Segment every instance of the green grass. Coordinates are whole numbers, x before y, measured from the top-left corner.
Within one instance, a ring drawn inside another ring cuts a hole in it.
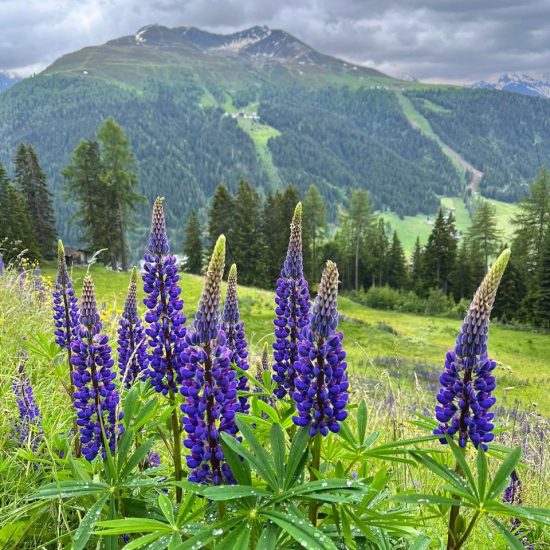
[[[344,332],[351,372],[377,385],[376,381],[390,376],[396,386],[411,394],[415,389],[415,372],[422,392],[427,393],[436,380],[447,350],[452,348],[462,320],[422,316],[370,309],[343,297],[340,300],[339,310],[342,316],[341,328]],[[500,363],[498,397],[511,408],[516,397],[520,399],[523,407],[530,407],[550,415],[550,399],[546,388],[550,382],[550,335],[526,330],[516,330],[495,325],[491,329],[490,344],[491,356]],[[273,293],[253,288],[240,288],[240,307],[248,338],[256,358],[264,341],[272,342]],[[128,274],[110,272],[96,264],[91,270],[96,285],[98,304],[108,318],[120,312],[123,306],[128,279]],[[199,299],[202,286],[202,277],[183,273],[181,282],[185,301],[185,311],[189,324]],[[82,268],[75,268],[72,274],[78,294],[86,270]],[[43,273],[53,279],[55,272],[53,266],[45,266]],[[431,373],[429,377],[423,373],[427,368]],[[366,392],[376,388],[367,386]]]

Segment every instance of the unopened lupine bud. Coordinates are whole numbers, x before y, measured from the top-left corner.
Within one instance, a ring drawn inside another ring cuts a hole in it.
[[[436,397],[439,404],[435,410],[435,416],[440,423],[434,434],[451,436],[458,435],[458,442],[461,447],[465,447],[469,438],[476,447],[480,445],[487,450],[487,444],[494,439],[492,420],[494,416],[489,410],[497,400],[491,395],[497,384],[493,372],[497,363],[487,356],[487,345],[490,314],[499,284],[509,259],[510,251],[506,249],[499,257],[487,274],[477,290],[469,308],[461,330],[457,337],[454,350],[447,353],[443,372],[440,377],[441,388]],[[441,443],[446,443],[446,438],[441,438]]]
[[[237,268],[234,263],[230,269],[228,279],[226,297],[222,317],[222,327],[227,339],[227,346],[231,353],[231,362],[243,370],[249,370],[248,355],[248,346],[244,329],[244,322],[240,320],[240,316],[238,303],[237,280]],[[248,379],[244,376],[239,376],[237,384],[237,391],[249,391]],[[239,397],[239,412],[246,413],[250,407],[247,396]]]
[[[298,202],[291,224],[291,229],[287,255],[277,283],[275,301],[276,305],[274,322],[275,328],[273,379],[277,385],[275,392],[279,398],[283,398],[287,393],[291,394],[294,390],[294,380],[296,376],[295,364],[298,359],[298,346],[301,330],[307,325],[310,307],[310,298],[308,284],[303,273],[302,246],[302,205]]]
[[[343,333],[336,331],[338,323],[337,302],[338,280],[338,271],[335,263],[328,261],[324,270],[309,324],[304,328],[298,350],[300,358],[296,365],[295,390],[292,395],[296,403],[298,415],[293,417],[293,421],[299,426],[309,426],[310,435],[313,436],[319,433],[324,436],[330,431],[338,432],[342,421],[347,417],[346,407],[349,394],[349,385],[346,374],[347,363],[345,362],[346,354],[342,347]]]
[[[123,312],[119,321],[118,336],[118,361],[120,376],[128,389],[140,376],[145,371],[147,362],[146,352],[147,346],[145,331],[137,311],[137,274],[135,266],[131,274],[131,278],[127,296]]]

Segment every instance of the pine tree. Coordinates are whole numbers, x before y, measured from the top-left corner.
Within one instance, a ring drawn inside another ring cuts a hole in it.
[[[361,248],[366,234],[373,224],[373,207],[370,201],[370,196],[367,191],[355,189],[352,193],[350,200],[350,206],[345,213],[344,217],[348,222],[347,227],[350,232],[350,237],[354,252],[354,286],[355,290],[359,290],[359,269]]]
[[[184,254],[187,258],[186,267],[186,271],[195,274],[200,274],[202,270],[203,252],[201,226],[197,212],[193,210],[188,219],[185,229],[184,250]]]
[[[385,284],[387,275],[389,242],[386,233],[385,221],[379,217],[377,224],[369,230],[367,237],[368,247],[367,255],[368,271],[370,275],[368,282],[371,286],[382,286]]]
[[[493,307],[492,316],[503,322],[510,322],[516,320],[518,321],[526,318],[525,312],[522,311],[521,306],[525,299],[527,294],[527,286],[521,272],[518,268],[516,259],[514,258],[514,254],[511,254],[507,267],[502,277]]]
[[[386,282],[390,286],[397,289],[402,289],[406,287],[408,282],[407,270],[405,254],[397,233],[398,232],[394,231],[388,257]]]
[[[241,283],[247,285],[262,285],[265,278],[265,267],[264,263],[261,212],[261,204],[258,194],[247,182],[241,181],[238,185],[233,213],[234,221],[233,237],[232,235],[234,261],[241,270]]]
[[[536,295],[534,313],[534,321],[536,325],[546,328],[550,328],[550,226],[548,226],[545,233],[545,237],[542,244],[540,255],[540,260],[538,270]]]
[[[496,255],[500,248],[501,234],[497,227],[495,209],[487,201],[481,201],[481,203],[475,211],[473,217],[472,223],[468,231],[467,237],[473,248],[481,253],[484,260],[484,274],[488,271],[490,258]]]
[[[138,202],[143,201],[144,197],[136,191],[138,182],[137,161],[131,149],[129,140],[122,129],[113,118],[109,116],[98,130],[97,136],[99,144],[102,168],[102,179],[110,191],[113,203],[108,206],[112,213],[114,223],[111,229],[117,234],[122,268],[125,272],[128,268],[126,236],[127,229],[130,225],[130,215],[135,209]]]
[[[453,292],[453,296],[456,301],[471,297],[478,285],[474,282],[474,278],[471,249],[470,243],[465,239],[463,239],[458,249],[456,263],[451,275],[450,280]]]
[[[21,143],[17,151],[15,159],[15,175],[18,188],[26,203],[32,226],[42,256],[47,259],[55,258],[56,251],[57,235],[52,203],[52,197],[47,185],[46,176],[40,166],[37,154],[32,146]]]
[[[422,285],[423,256],[423,250],[420,241],[419,237],[417,237],[414,248],[412,257],[410,274],[411,284],[412,289],[417,292],[421,289]]]
[[[450,290],[450,277],[455,266],[457,245],[457,235],[452,214],[446,217],[440,209],[436,218],[433,229],[430,235],[425,249],[423,261],[423,272],[424,286],[425,290],[433,288],[439,288],[448,294]]]
[[[25,256],[33,260],[41,260],[40,249],[32,225],[26,202],[21,193],[11,184],[4,166],[0,161],[0,251],[6,263],[16,258],[23,250],[27,250]]]
[[[278,190],[274,193],[269,193],[263,205],[262,214],[263,254],[265,266],[265,277],[264,286],[268,287],[272,287],[277,279],[280,275],[281,266],[285,257],[288,244],[290,220],[286,219],[282,203],[282,195]]]
[[[233,253],[234,249],[233,234],[233,229],[235,225],[234,215],[235,211],[235,199],[224,184],[220,183],[216,189],[212,198],[208,214],[208,236],[209,246],[213,247],[221,234],[224,234],[226,238],[226,264],[231,265],[236,262]]]
[[[326,208],[325,203],[318,189],[315,184],[311,184],[308,189],[303,202],[303,226],[304,248],[304,259],[307,259],[306,264],[306,271],[311,281],[317,281],[320,262],[318,251],[319,241],[323,238],[327,224]]]
[[[67,198],[74,200],[78,206],[76,217],[83,230],[83,238],[88,248],[95,252],[103,249],[107,249],[112,265],[116,265],[116,261],[119,242],[116,235],[111,229],[113,223],[112,216],[112,206],[114,199],[111,195],[111,190],[105,183],[103,179],[103,171],[98,142],[83,139],[73,152],[72,162],[62,170],[62,175],[67,180],[66,186]]]

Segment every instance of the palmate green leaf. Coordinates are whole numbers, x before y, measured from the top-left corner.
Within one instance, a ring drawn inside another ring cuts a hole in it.
[[[251,532],[250,526],[245,523],[241,523],[241,525],[230,531],[228,535],[216,543],[216,550],[234,550],[238,549],[243,550],[248,549]]]
[[[166,523],[157,520],[146,518],[125,518],[116,520],[106,520],[97,522],[95,526],[103,529],[99,531],[94,531],[94,534],[103,536],[110,535],[117,535],[137,533],[151,533],[156,532],[163,533],[169,533],[173,532],[172,526]]]
[[[302,497],[314,494],[316,498],[323,499],[322,493],[327,493],[328,498],[333,491],[342,491],[346,493],[348,499],[353,494],[368,492],[368,487],[356,481],[341,479],[316,480],[299,485],[275,497],[272,502],[276,503],[298,497]]]
[[[292,440],[287,462],[284,483],[284,489],[287,490],[295,484],[297,478],[301,475],[307,459],[307,447],[310,437],[307,428],[302,427],[297,430]]]
[[[237,485],[223,485],[219,486],[213,486],[200,490],[200,494],[209,499],[215,501],[222,501],[238,499],[246,497],[268,497],[273,496],[273,493],[256,487]]]
[[[137,402],[139,395],[138,387],[134,385],[127,393],[124,399],[123,406],[124,417],[123,418],[123,422],[126,430],[130,429],[130,424],[133,420],[137,406]]]
[[[222,446],[224,453],[224,457],[230,468],[237,482],[242,485],[251,485],[251,475],[249,463],[245,460],[241,460],[238,453],[234,451],[231,445],[235,438],[231,435],[221,431]]]
[[[476,464],[477,464],[477,488],[478,496],[481,503],[485,500],[487,485],[488,468],[487,464],[487,460],[484,452],[481,446],[479,446],[478,449]]]
[[[497,529],[505,539],[508,544],[508,548],[512,550],[525,550],[524,546],[516,536],[504,525],[495,518],[491,518],[491,522],[494,524]]]
[[[392,501],[408,504],[428,504],[439,505],[458,506],[462,506],[464,503],[460,500],[442,496],[416,493],[412,494],[402,494],[391,497]]]
[[[280,420],[279,416],[276,410],[267,403],[259,399],[255,401],[260,413],[265,413],[266,415],[273,424],[279,424]]]
[[[329,538],[321,531],[314,527],[306,520],[299,516],[287,514],[273,510],[266,510],[261,513],[262,517],[267,519],[278,525],[302,546],[306,546],[311,550],[338,550],[333,541]]]
[[[126,464],[125,464],[120,473],[120,479],[123,480],[127,478],[128,476],[145,458],[154,444],[155,440],[154,438],[150,438],[142,444],[139,447],[130,458]]]
[[[273,550],[276,546],[277,540],[281,532],[281,530],[279,526],[273,523],[267,522],[257,542],[256,549],[254,550]]]
[[[361,400],[358,407],[357,416],[357,427],[359,444],[363,445],[365,439],[367,427],[368,419],[368,412],[366,404],[364,400]]]
[[[154,533],[149,533],[129,542],[128,544],[124,546],[124,550],[136,550],[144,547],[153,543],[161,538],[166,539],[166,542],[168,542],[169,538],[161,532],[152,532]]]
[[[430,547],[429,546],[431,542],[432,539],[426,535],[422,534],[415,539],[409,548],[409,550],[425,550]]]
[[[286,446],[284,433],[280,424],[274,424],[271,429],[270,434],[270,440],[276,476],[280,483],[284,483],[285,473]]]
[[[140,405],[139,410],[134,423],[133,426],[135,430],[139,430],[142,426],[155,416],[157,410],[159,405],[159,400],[155,397],[143,405]]]
[[[231,519],[221,522],[216,523],[209,527],[200,531],[177,546],[175,550],[198,550],[216,540],[216,544],[212,547],[217,548],[217,542],[222,539],[221,537],[242,523],[242,518],[231,518]]]
[[[174,525],[174,519],[175,521],[172,503],[166,494],[160,494],[158,500],[158,505],[162,512],[164,516],[171,525]]]
[[[476,481],[472,472],[465,458],[464,450],[462,449],[447,435],[446,438],[448,445],[452,452],[455,459],[467,481],[469,484],[469,492],[479,500],[479,496],[478,487]]]
[[[544,525],[550,525],[550,509],[523,507],[504,503],[499,500],[487,500],[484,505],[486,510],[494,514],[521,519],[522,521],[538,523]]]
[[[48,484],[39,488],[37,492],[32,494],[28,500],[45,500],[76,497],[104,492],[109,490],[109,486],[101,482],[79,481],[59,481],[61,482]]]
[[[132,427],[126,429],[124,433],[117,443],[116,452],[118,468],[120,473],[130,449],[132,445],[135,433]]]
[[[90,537],[95,526],[100,517],[102,510],[110,496],[110,493],[105,493],[95,502],[85,515],[73,536],[72,546],[72,550],[83,550]]]
[[[358,443],[353,433],[347,424],[348,423],[342,423],[338,432],[338,436],[348,443],[353,450],[358,447]]]
[[[496,473],[490,486],[487,493],[487,499],[494,499],[499,496],[509,484],[509,478],[512,472],[516,467],[521,457],[521,448],[519,447],[509,453],[509,455],[504,459]]]

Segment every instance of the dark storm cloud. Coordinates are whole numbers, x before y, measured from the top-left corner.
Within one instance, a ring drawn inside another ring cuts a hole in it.
[[[286,30],[320,51],[375,68],[396,76],[411,74],[424,80],[466,82],[508,71],[550,72],[550,0],[461,0],[302,0],[63,0],[0,0],[0,69],[29,73],[40,69],[64,53],[133,32],[151,22],[170,26],[193,25],[217,32],[230,32],[258,24]]]

